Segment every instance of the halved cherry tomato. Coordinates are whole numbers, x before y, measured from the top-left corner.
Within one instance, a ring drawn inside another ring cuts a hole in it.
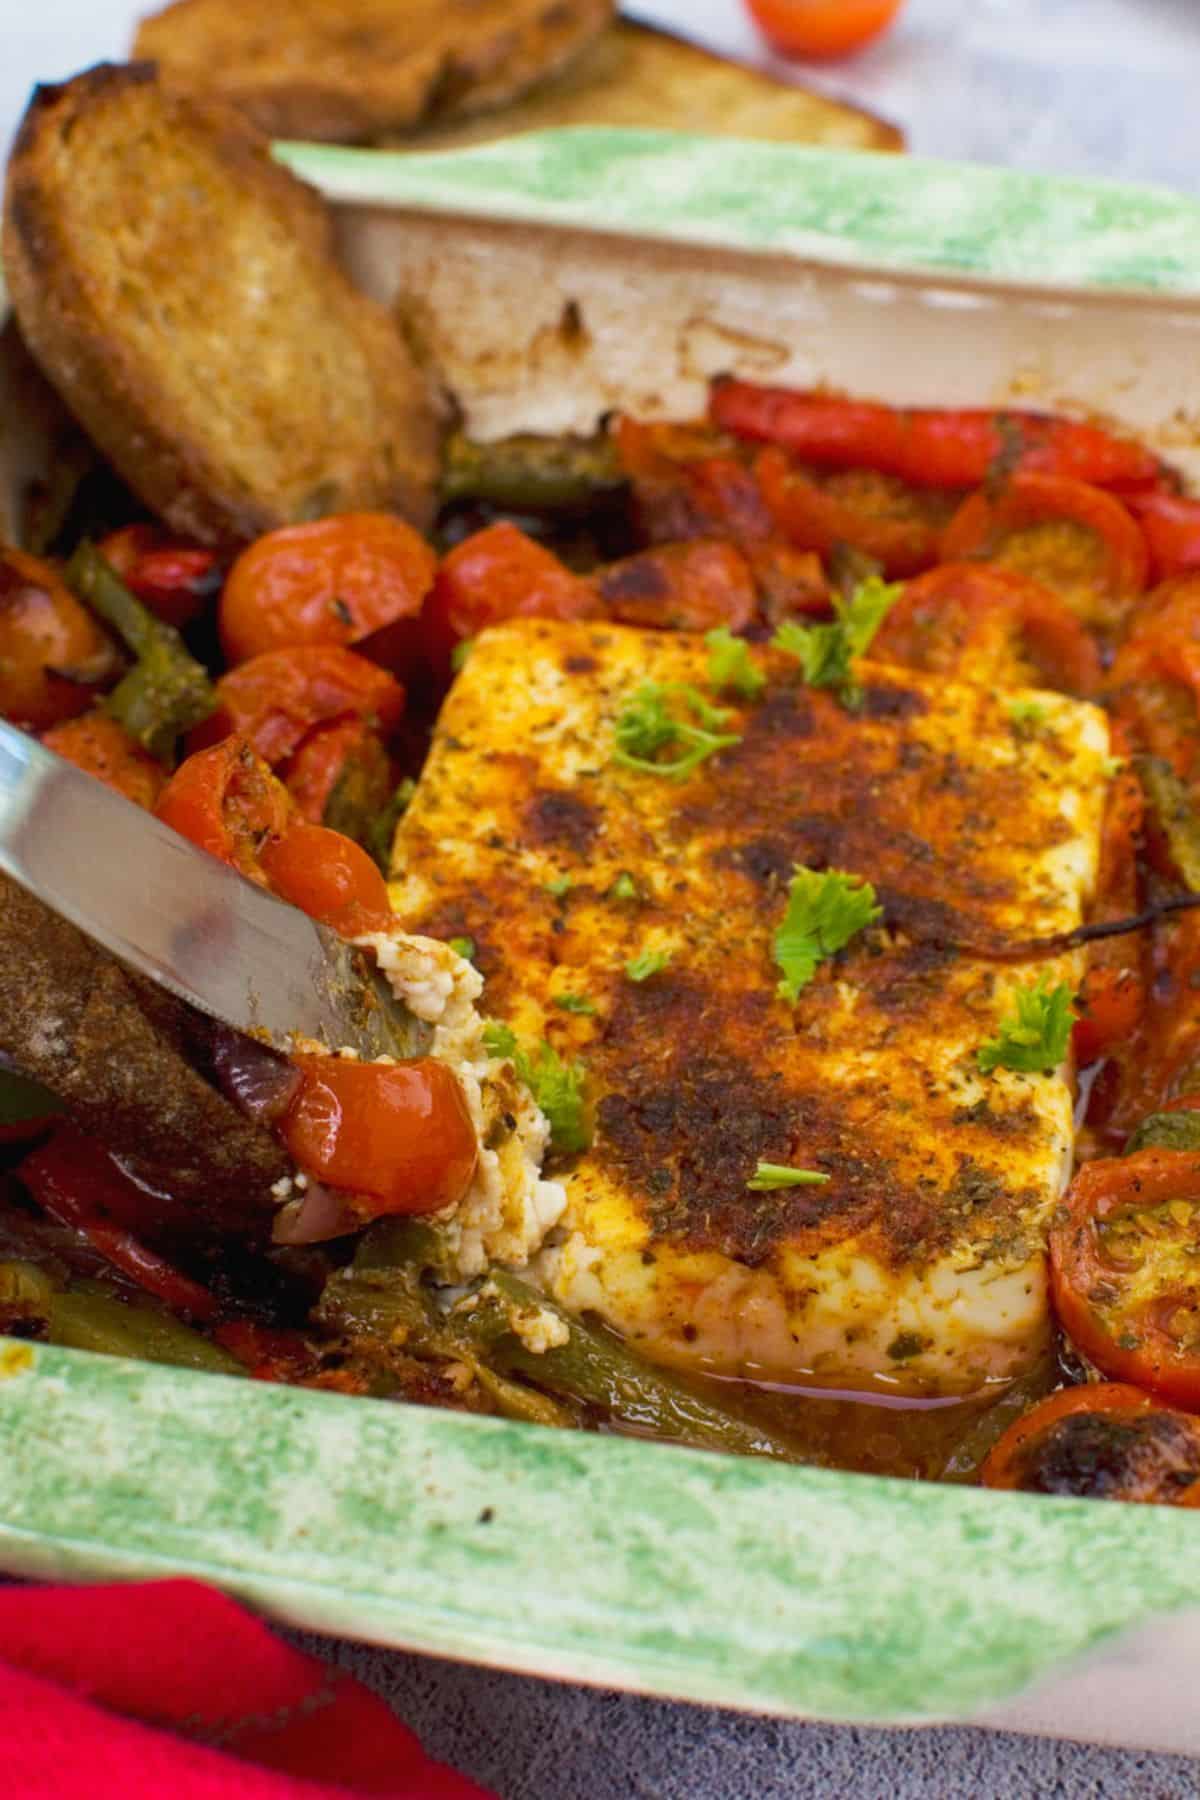
[[[258,755],[275,768],[293,755],[314,726],[347,719],[367,722],[380,733],[391,733],[403,715],[406,691],[391,674],[366,658],[336,645],[302,645],[256,655],[221,677],[216,686],[218,710],[191,734],[189,747],[199,750],[233,733],[247,740]]]
[[[1125,504],[1099,487],[1061,476],[1021,469],[994,496],[983,489],[967,498],[942,534],[941,555],[945,561],[987,557],[1035,577],[1059,591],[1088,622],[1111,629],[1122,622],[1132,600],[1144,590],[1149,570],[1144,537]]]
[[[742,630],[755,616],[757,595],[747,560],[733,544],[719,539],[698,539],[644,551],[609,565],[594,576],[595,589],[609,617],[632,626],[702,632],[725,624],[732,631]]]
[[[437,568],[433,552],[414,529],[399,519],[385,514],[344,514],[271,532],[242,552],[231,569],[220,601],[219,624],[222,645],[229,663],[236,664],[267,651],[307,644],[354,646],[385,667],[401,668],[412,658],[417,641],[416,622]]]
[[[567,569],[557,556],[504,520],[468,537],[443,559],[425,609],[424,618],[431,662],[444,668],[455,645],[491,626],[519,617],[571,620],[596,616],[601,608],[590,583]]]
[[[461,1086],[450,1067],[429,1057],[391,1064],[367,1063],[333,1057],[301,1055],[293,1059],[303,1078],[280,1127],[283,1142],[302,1171],[355,1198],[355,1209],[362,1220],[384,1215],[433,1213],[460,1202],[470,1185],[479,1159],[476,1135]]]
[[[125,1175],[100,1143],[66,1122],[58,1125],[50,1139],[29,1154],[18,1167],[18,1176],[45,1211],[59,1222],[78,1229],[108,1262],[172,1309],[198,1320],[211,1318],[218,1309],[213,1295],[143,1243],[133,1228],[153,1205],[153,1198]]]
[[[286,790],[246,740],[233,735],[214,747],[189,756],[167,783],[155,809],[158,817],[208,853],[236,868],[244,876],[262,886],[270,885],[260,859],[265,846],[287,834],[291,821],[291,804]]]
[[[815,58],[836,58],[858,49],[877,37],[893,20],[903,0],[746,0],[749,12],[774,49],[784,56]]]
[[[1200,1153],[1147,1149],[1125,1157],[1091,1162],[1079,1170],[1052,1224],[1049,1239],[1054,1297],[1060,1322],[1076,1344],[1107,1377],[1131,1382],[1185,1407],[1200,1407]]]
[[[1200,1505],[1200,1419],[1165,1406],[1134,1386],[1115,1383],[1071,1387],[1046,1398],[1010,1427],[990,1453],[981,1470],[981,1481],[986,1487],[1054,1495],[1190,1506]]]
[[[1105,486],[1135,487],[1152,483],[1160,473],[1156,459],[1139,444],[1097,427],[1041,414],[933,409],[903,409],[842,399],[826,394],[767,387],[724,377],[712,383],[709,417],[721,428],[751,440],[779,445],[809,463],[840,469],[871,469],[897,476],[914,485],[954,489],[981,486],[998,467],[1061,476]]]
[[[173,539],[153,525],[134,524],[109,535],[99,546],[100,555],[120,576],[125,586],[160,618],[180,630],[198,616],[208,600],[215,599],[221,588],[222,564],[219,552]]]
[[[385,809],[396,787],[392,760],[377,734],[360,720],[345,719],[314,727],[280,773],[301,817],[359,839]]]
[[[1131,631],[1116,656],[1105,687],[1134,748],[1166,759],[1185,780],[1200,772],[1200,575],[1179,576],[1156,589],[1139,613]]]
[[[392,920],[386,885],[378,867],[358,844],[340,833],[295,818],[281,836],[267,838],[260,851],[261,868],[274,893],[348,938],[387,928]]]
[[[772,447],[758,454],[753,470],[776,528],[796,548],[828,554],[844,544],[876,560],[890,576],[913,575],[937,560],[939,535],[935,521],[901,503],[906,497],[896,495],[896,510],[889,510],[890,494],[866,489],[859,476],[852,477],[849,492],[822,485],[792,462],[784,451]]]
[[[47,747],[142,807],[153,811],[167,778],[161,764],[144,750],[117,721],[101,710],[94,710],[54,727],[43,735],[42,741]]]
[[[1151,579],[1157,582],[1200,569],[1200,500],[1166,492],[1152,492],[1130,496],[1126,503],[1140,525],[1147,545]]]
[[[1028,684],[1030,680],[1077,695],[1093,694],[1100,684],[1101,664],[1097,646],[1065,603],[1040,583],[1007,570],[965,561],[944,564],[906,583],[872,645],[872,656],[932,672],[942,672],[985,684]]]
[[[120,671],[120,660],[112,643],[48,563],[6,546],[0,546],[0,715],[18,725],[39,731],[88,711],[103,688],[112,684]]]
[[[1141,944],[1136,936],[1104,939],[1090,946],[1089,963],[1077,1001],[1073,1040],[1076,1064],[1083,1067],[1121,1046],[1129,1044],[1140,1023],[1147,998],[1140,960]],[[1137,856],[1145,812],[1145,793],[1134,770],[1125,764],[1110,781],[1106,799],[1096,891],[1090,914],[1093,923],[1126,918],[1137,911],[1139,898]],[[1117,725],[1112,730],[1114,749],[1124,746]]]
[[[1076,999],[1076,1017],[1072,1035],[1077,1066],[1085,1067],[1113,1048],[1128,1041],[1140,1022],[1145,1004],[1145,992],[1140,973],[1134,966],[1096,961],[1086,972]]]

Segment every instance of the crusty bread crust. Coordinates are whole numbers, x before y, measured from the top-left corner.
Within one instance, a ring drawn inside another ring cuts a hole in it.
[[[581,125],[666,129],[869,150],[902,150],[905,138],[897,127],[865,110],[705,50],[668,33],[625,21],[605,32],[553,80],[547,80],[502,112],[465,120],[433,121],[415,136],[396,137],[396,146],[423,150],[453,148],[522,132]]]
[[[368,143],[387,133],[411,129],[427,119],[463,117],[504,105],[567,65],[613,18],[614,0],[251,0],[178,0],[140,24],[133,55],[154,61],[176,81],[224,96],[271,136]]]
[[[278,526],[342,510],[393,509],[421,526],[432,515],[439,431],[430,392],[390,318],[353,288],[331,259],[331,227],[322,200],[271,160],[267,141],[225,104],[171,90],[149,66],[100,66],[61,86],[38,89],[29,105],[9,164],[3,238],[5,273],[22,335],[53,385],[124,479],[174,530],[206,542],[242,542]]]

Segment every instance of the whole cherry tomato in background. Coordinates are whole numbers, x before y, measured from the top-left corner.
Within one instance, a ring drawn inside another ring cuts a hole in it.
[[[747,0],[748,11],[775,51],[784,56],[834,58],[853,52],[874,39],[887,27],[899,10],[903,0]]]

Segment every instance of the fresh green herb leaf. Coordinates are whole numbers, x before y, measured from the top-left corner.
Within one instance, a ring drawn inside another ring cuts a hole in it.
[[[832,1178],[826,1173],[759,1161],[755,1173],[746,1184],[751,1191],[767,1192],[798,1186],[827,1184]]]
[[[1110,755],[1104,758],[1102,765],[1102,775],[1107,780],[1112,780],[1122,773],[1128,765],[1128,759],[1120,756]]]
[[[728,689],[747,699],[754,699],[766,685],[766,677],[752,662],[746,641],[733,635],[728,626],[723,625],[706,633],[705,642],[709,650],[708,675],[710,684],[717,690]]]
[[[698,689],[687,684],[662,684],[650,682],[638,689],[616,720],[614,761],[641,772],[682,780],[711,755],[740,741],[740,734],[720,731],[730,718],[729,710],[712,706]],[[691,720],[679,716],[680,708],[691,713]],[[675,753],[663,759],[662,752]]]
[[[498,1021],[489,1021],[484,1026],[483,1037],[484,1045],[490,1056],[497,1058],[514,1057],[518,1047],[516,1035],[508,1026]]]
[[[1010,722],[1019,732],[1035,730],[1045,723],[1047,712],[1044,703],[1025,696],[1018,696],[1009,702],[1007,710]]]
[[[563,899],[571,890],[573,884],[571,877],[563,875],[545,883],[545,891],[556,899]]]
[[[591,1140],[585,1100],[586,1070],[581,1062],[566,1064],[550,1044],[543,1041],[532,1054],[519,1041],[509,1026],[494,1020],[485,1025],[483,1036],[485,1047],[492,1057],[510,1059],[518,1077],[529,1090],[550,1125],[552,1148],[563,1153],[573,1153],[587,1148]]]
[[[564,1153],[574,1153],[587,1149],[592,1139],[587,1117],[585,1097],[586,1071],[582,1062],[564,1063],[552,1046],[543,1041],[532,1058],[519,1046],[513,1058],[517,1073],[529,1088],[537,1104],[550,1124],[552,1149]]]
[[[791,619],[781,625],[772,640],[773,646],[800,661],[805,681],[812,686],[838,689],[845,704],[855,704],[859,694],[853,671],[853,662],[867,651],[889,610],[901,592],[901,584],[887,584],[876,575],[861,582],[847,598],[836,594],[833,600],[835,615],[833,622],[804,626]]]
[[[451,654],[451,665],[453,672],[457,673],[461,671],[469,659],[474,647],[474,638],[465,638],[455,645]]]
[[[554,996],[554,1004],[564,1011],[573,1014],[590,1016],[596,1013],[596,1004],[586,996],[565,992]]]
[[[672,960],[672,951],[647,951],[625,963],[625,973],[630,980],[640,984],[666,969]]]
[[[1050,1073],[1060,1065],[1066,1054],[1074,1018],[1071,987],[1065,982],[1050,990],[1044,975],[1034,986],[1013,990],[1014,1013],[1002,1020],[998,1036],[984,1045],[978,1052],[978,1066],[984,1074],[1000,1067],[1030,1073]]]
[[[473,959],[476,951],[476,944],[474,939],[468,936],[457,936],[449,939],[449,947],[458,955],[469,961]]]
[[[628,871],[622,871],[616,878],[608,890],[606,897],[612,899],[622,901],[635,901],[641,898],[636,881]]]
[[[819,963],[843,948],[861,930],[883,917],[872,884],[836,869],[821,873],[796,865],[784,919],[774,935],[774,958],[784,973],[777,992],[792,1003],[813,978]]]

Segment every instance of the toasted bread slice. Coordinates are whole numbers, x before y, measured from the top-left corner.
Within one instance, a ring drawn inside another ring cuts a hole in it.
[[[903,150],[905,137],[897,127],[865,111],[711,53],[670,34],[624,22],[606,32],[556,78],[543,83],[515,105],[470,121],[435,123],[403,142],[403,148],[444,149],[533,130],[580,125],[666,129],[874,150]]]
[[[173,529],[206,542],[243,541],[271,528],[341,510],[392,509],[423,525],[431,513],[437,465],[438,422],[424,381],[388,315],[354,289],[331,260],[329,221],[319,198],[272,162],[267,143],[228,106],[167,90],[149,66],[99,66],[63,86],[38,89],[24,119],[9,167],[3,245],[5,270],[20,328],[37,361],[95,442],[129,484]]]
[[[560,69],[598,34],[613,17],[613,0],[254,0],[177,0],[139,26],[133,55],[156,61],[172,78],[206,92],[220,92],[270,135],[360,143],[413,126],[430,117],[456,118],[505,104]]]

